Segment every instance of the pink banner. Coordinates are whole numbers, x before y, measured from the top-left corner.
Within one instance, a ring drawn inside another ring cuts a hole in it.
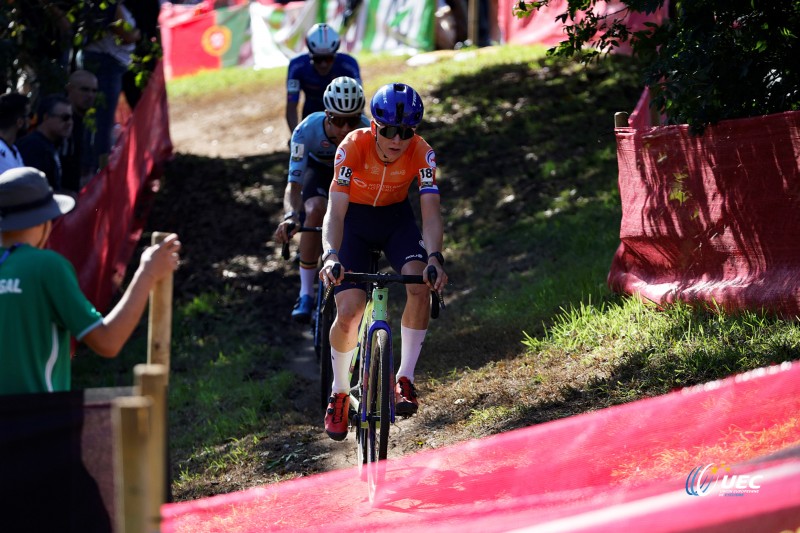
[[[163,163],[172,155],[166,92],[162,65],[159,64],[133,113],[124,126],[111,154],[108,165],[89,182],[80,193],[74,210],[56,221],[48,246],[67,257],[76,269],[82,290],[99,311],[105,313],[108,309],[115,291],[119,289],[134,250],[139,241],[154,193],[153,188],[161,174]]]
[[[331,531],[478,532],[532,531],[551,532],[737,532],[795,530],[800,514],[800,429],[795,418],[800,406],[800,365],[785,363],[697,387],[439,449],[388,460],[385,484],[373,505],[367,499],[367,486],[355,467],[219,496],[162,506],[163,533],[231,533],[263,531]],[[354,453],[351,433],[340,453]]]
[[[767,116],[726,121],[708,128],[702,137],[690,135],[687,126],[667,126],[642,129],[620,128],[616,130],[622,215],[619,245],[607,281],[613,290],[637,295],[660,304],[684,301],[718,305],[730,310],[766,310],[790,317],[800,316],[800,252],[796,237],[800,217],[800,112],[795,111]]]

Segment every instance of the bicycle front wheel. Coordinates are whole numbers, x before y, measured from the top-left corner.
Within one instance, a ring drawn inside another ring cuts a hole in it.
[[[372,337],[368,380],[365,386],[364,399],[367,412],[365,433],[366,455],[367,478],[370,501],[374,501],[379,486],[385,478],[385,460],[387,456],[390,425],[390,398],[393,393],[391,376],[390,351],[387,332],[383,330],[376,330]]]

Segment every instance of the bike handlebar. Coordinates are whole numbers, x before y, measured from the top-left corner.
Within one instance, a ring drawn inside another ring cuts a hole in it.
[[[282,244],[281,257],[286,260],[290,259],[289,247],[289,243],[288,241]],[[310,227],[302,226],[297,228],[297,232],[321,232],[323,227]],[[292,222],[286,226],[287,235],[288,234],[295,230],[296,224]]]
[[[404,284],[425,284],[421,275],[405,275],[381,272],[377,273],[363,273],[345,272],[343,281],[355,283],[375,283],[382,286],[392,282]],[[438,318],[440,309],[445,309],[444,300],[442,294],[435,291],[431,290],[431,318]],[[432,284],[436,282],[437,276],[437,269],[430,264],[427,268],[428,277]],[[337,279],[341,272],[341,263],[336,263],[332,268],[331,272]],[[330,291],[332,287],[329,287],[326,293],[326,300]]]

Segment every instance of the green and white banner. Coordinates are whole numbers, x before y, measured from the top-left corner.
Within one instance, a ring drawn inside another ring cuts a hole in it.
[[[413,54],[434,49],[434,29],[436,0],[363,0],[349,19],[345,20],[346,0],[307,0],[302,3],[264,5],[254,1],[250,5],[251,26],[254,67],[259,68],[269,68],[288,64],[289,58],[305,51],[304,35],[314,23],[326,21],[339,32],[342,38],[342,46],[340,50],[353,53],[363,51]]]

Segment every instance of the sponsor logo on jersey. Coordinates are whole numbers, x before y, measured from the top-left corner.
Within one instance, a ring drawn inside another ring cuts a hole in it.
[[[292,177],[293,176],[298,177],[303,173],[298,169],[296,169],[291,172]]]
[[[401,175],[405,175],[406,173],[405,169],[399,169],[401,170],[397,170],[390,172],[391,177],[392,176]]]
[[[326,140],[322,140],[321,142],[321,146],[326,149],[331,147],[331,143],[330,142]]]
[[[334,160],[334,164],[337,165],[344,161],[347,155],[345,149],[341,147],[338,147],[336,151],[335,157]]]
[[[296,79],[289,79],[287,83],[287,88],[288,92],[292,93],[296,93],[300,91],[300,81]]]
[[[368,186],[364,181],[356,177],[353,181],[355,185],[361,188],[367,188]]]
[[[426,154],[426,161],[429,166],[435,168],[436,166],[435,156],[435,152],[431,149]]]

